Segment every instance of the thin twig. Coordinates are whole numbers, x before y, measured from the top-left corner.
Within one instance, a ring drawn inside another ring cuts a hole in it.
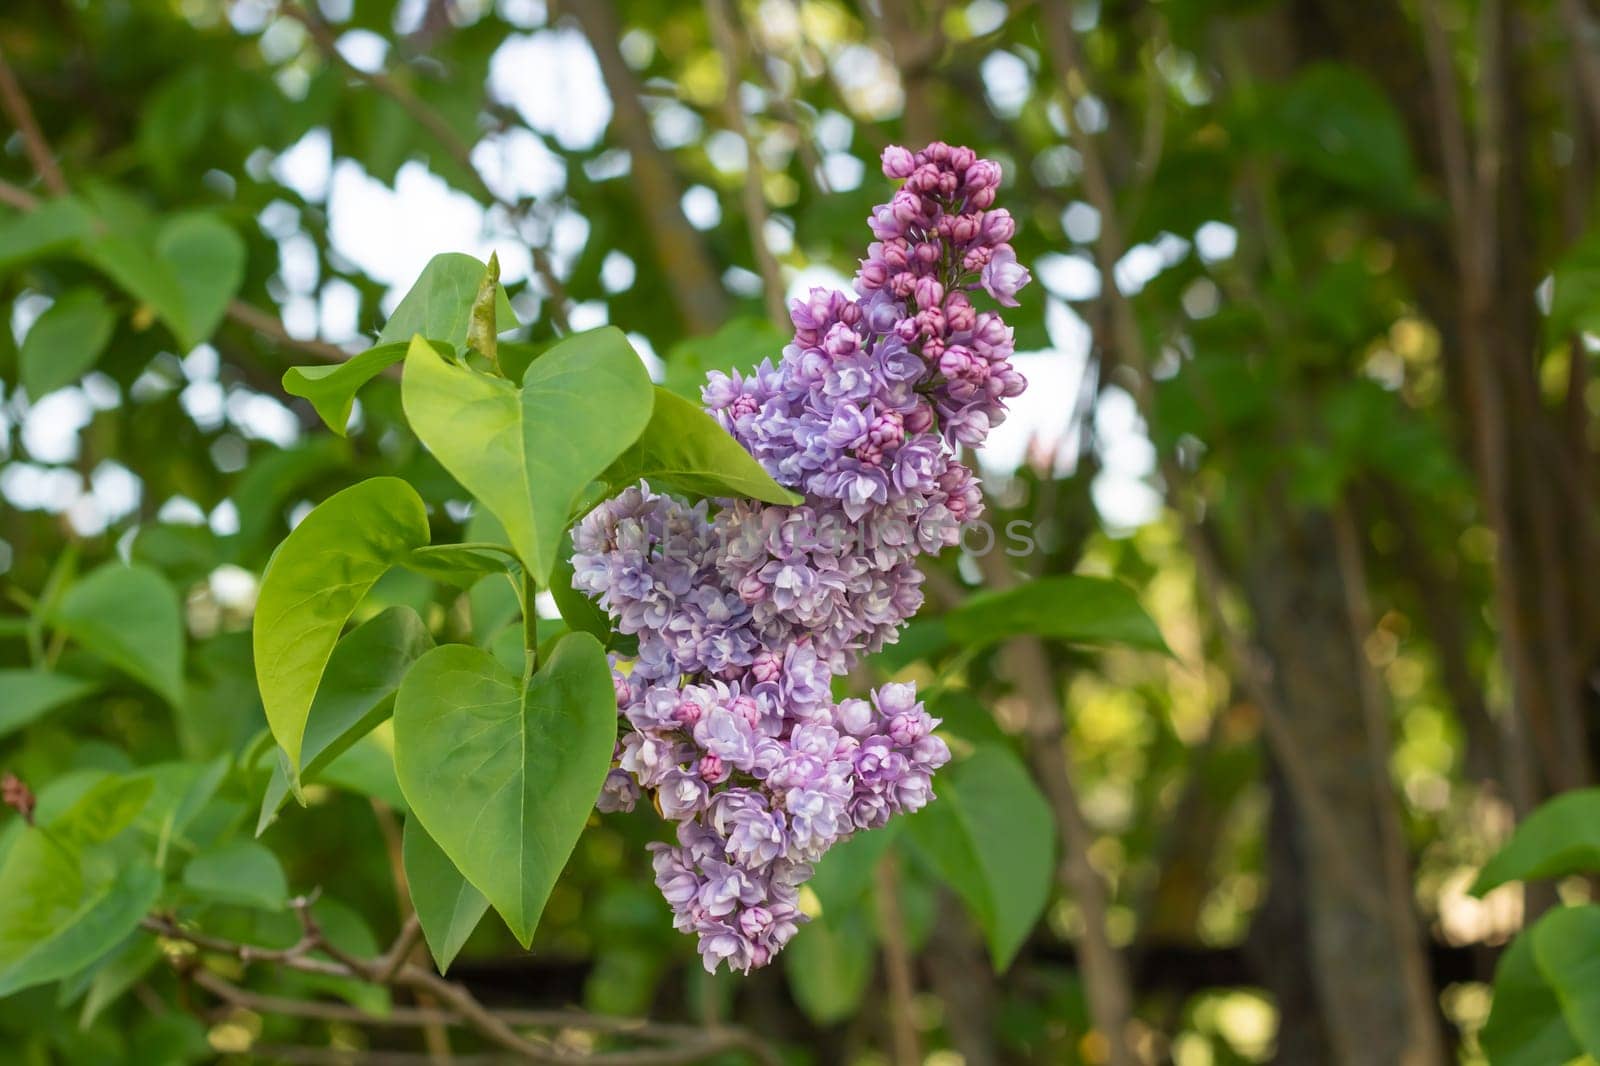
[[[875,898],[882,942],[885,979],[889,1000],[889,1018],[892,1040],[894,1066],[919,1066],[922,1060],[914,1017],[915,985],[911,951],[908,943],[904,918],[900,904],[898,869],[895,854],[891,851],[884,856],[875,870]]]
[[[472,160],[472,146],[460,137],[446,119],[408,86],[386,71],[368,71],[351,63],[340,51],[333,30],[320,16],[292,1],[280,5],[280,13],[302,25],[321,54],[356,80],[393,101],[434,139],[451,159],[473,182],[479,195],[504,210],[515,220],[526,216],[526,206],[503,196],[493,189]],[[548,295],[549,314],[552,323],[560,333],[571,332],[566,312],[567,293],[545,248],[529,243],[529,249],[533,267]]]
[[[529,1062],[596,1066],[662,1066],[699,1061],[722,1052],[743,1051],[765,1065],[780,1061],[766,1044],[744,1030],[728,1027],[710,1029],[564,1011],[512,1011],[487,1008],[463,986],[407,961],[390,973],[390,955],[366,961],[329,945],[310,911],[314,897],[302,897],[292,903],[304,931],[301,940],[287,949],[265,949],[215,937],[182,926],[168,915],[151,915],[142,926],[160,937],[189,944],[199,950],[252,963],[277,965],[300,972],[359,980],[404,989],[431,997],[440,1007],[394,1007],[382,1017],[342,1005],[291,1000],[260,995],[233,985],[199,968],[191,972],[196,982],[226,1002],[261,1012],[377,1026],[463,1026]],[[594,1054],[575,1053],[520,1035],[517,1026],[606,1033],[666,1043],[670,1046]]]
[[[721,56],[726,82],[724,105],[726,122],[746,147],[746,160],[743,187],[743,203],[754,256],[763,284],[763,291],[768,314],[781,331],[789,320],[784,303],[784,286],[780,265],[768,245],[765,234],[768,217],[764,188],[764,170],[757,145],[744,113],[740,95],[743,52],[728,0],[704,0],[704,7],[715,44]]]
[[[4,54],[0,48],[0,105],[22,135],[27,153],[45,189],[54,197],[67,194],[66,182],[52,151],[38,124],[31,106]]]
[[[568,0],[563,5],[551,4],[552,10],[570,13],[591,45],[614,106],[613,131],[630,156],[632,184],[659,265],[686,326],[691,333],[708,333],[719,327],[727,317],[728,298],[703,239],[686,218],[681,207],[683,189],[670,157],[654,140],[650,115],[642,102],[640,81],[623,57],[618,43],[623,31],[611,0]]]

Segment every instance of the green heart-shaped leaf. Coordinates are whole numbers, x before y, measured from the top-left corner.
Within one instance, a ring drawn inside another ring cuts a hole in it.
[[[413,905],[428,945],[440,972],[444,973],[481,920],[488,907],[488,900],[466,880],[414,816],[406,819],[402,845],[403,863]]]
[[[23,341],[19,354],[20,375],[31,401],[36,401],[50,392],[76,381],[94,365],[113,334],[117,319],[100,292],[90,287],[67,292],[35,321]]]
[[[550,891],[588,819],[609,768],[616,735],[616,708],[609,667],[601,645],[590,635],[573,633],[558,640],[543,667],[526,681],[497,662],[489,652],[463,645],[443,645],[420,658],[402,683],[395,705],[395,766],[402,790],[414,816],[464,877],[488,898],[522,945],[529,945]]]
[[[943,623],[948,636],[963,647],[990,643],[1021,635],[1034,635],[1090,645],[1116,645],[1170,653],[1159,629],[1127,586],[1109,579],[1078,575],[1061,575],[1034,580],[1008,589],[976,593],[944,616]]]
[[[243,240],[231,227],[210,214],[193,213],[174,218],[163,226],[156,239],[156,253],[170,270],[179,290],[183,326],[175,329],[182,344],[192,347],[208,339],[216,329],[243,280],[247,253]]]
[[[519,556],[542,586],[546,584],[559,553],[560,538],[584,489],[636,440],[650,419],[653,397],[649,376],[622,331],[608,328],[575,336],[560,343],[530,365],[520,388],[507,381],[448,362],[425,338],[414,338],[407,354],[402,384],[403,409],[414,431],[443,466],[499,519]]]
[[[307,720],[316,693],[343,628],[371,587],[387,570],[414,549],[428,543],[429,531],[423,502],[409,483],[387,476],[362,482],[329,498],[313,510],[283,541],[264,575],[256,607],[253,641],[257,681],[269,726],[289,760],[291,770],[298,775]]]
[[[174,707],[182,707],[184,700],[183,662],[185,636],[180,604],[176,592],[160,574],[146,567],[113,562],[100,567],[69,588],[52,615],[55,624],[87,650],[157,692]]]
[[[742,446],[696,404],[658,386],[650,421],[638,439],[605,471],[604,480],[616,490],[645,479],[660,487],[702,497],[744,496],[775,504],[798,505],[804,497],[779,485]]]

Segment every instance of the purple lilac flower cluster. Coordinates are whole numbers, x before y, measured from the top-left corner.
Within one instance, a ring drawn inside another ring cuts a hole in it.
[[[748,375],[712,373],[702,395],[707,408],[777,481],[806,495],[801,506],[726,501],[716,512],[635,486],[599,506],[575,529],[574,587],[597,599],[621,633],[638,636],[638,657],[614,673],[620,715],[628,722],[598,806],[629,811],[644,792],[677,827],[677,844],[652,844],[657,883],[673,908],[678,929],[696,934],[706,967],[744,970],[767,963],[802,923],[797,890],[830,845],[931,800],[931,776],[950,756],[911,684],[884,684],[867,699],[833,700],[830,686],[863,652],[881,649],[922,603],[917,557],[958,543],[961,526],[982,511],[978,483],[953,451],[979,445],[1026,382],[1010,364],[1012,334],[995,311],[977,311],[971,299],[980,290],[1007,307],[1030,278],[1008,243],[1015,226],[1006,210],[992,210],[1001,168],[967,149],[936,143],[917,153],[893,146],[883,153],[883,172],[904,184],[869,220],[875,237],[855,281],[856,295],[818,289],[793,304],[794,339],[776,366],[767,361]]]

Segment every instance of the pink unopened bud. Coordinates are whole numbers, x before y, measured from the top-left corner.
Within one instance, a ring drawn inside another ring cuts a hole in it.
[[[911,175],[916,165],[912,153],[904,147],[892,145],[885,148],[881,156],[881,164],[884,175],[892,179],[905,179]]]
[[[716,784],[726,780],[730,772],[720,757],[711,753],[705,753],[698,761],[696,765],[696,772],[699,777],[708,784]]]

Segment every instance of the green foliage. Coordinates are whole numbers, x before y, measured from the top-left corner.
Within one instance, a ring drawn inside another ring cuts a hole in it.
[[[1600,1057],[1600,905],[1556,907],[1520,933],[1503,954],[1496,969],[1492,1012],[1479,1038],[1492,1066],[1532,1066],[1536,1063],[1566,1062],[1582,1054]],[[1471,891],[1480,895],[1510,881],[1600,872],[1600,847],[1595,834],[1600,812],[1600,789],[1564,793],[1540,807],[1517,828],[1510,841],[1485,865]]]
[[[1551,303],[1546,325],[1548,338],[1553,342],[1578,332],[1600,333],[1600,235],[1590,235],[1569,250],[1554,270]]]
[[[302,768],[302,745],[312,704],[343,627],[379,578],[413,549],[428,543],[428,523],[422,501],[405,481],[378,477],[338,493],[313,510],[279,547],[263,579],[256,610],[254,645],[257,677],[269,725],[288,758],[291,780],[296,780]]]
[[[420,336],[462,352],[466,347],[473,302],[484,274],[484,264],[470,256],[458,253],[444,253],[431,260],[386,323],[378,338],[379,349],[394,344],[409,345],[413,337]],[[515,329],[517,322],[503,288],[496,289],[495,320],[500,331]]]
[[[517,677],[484,651],[461,645],[442,646],[421,657],[403,681],[395,705],[396,771],[415,817],[459,870],[491,902],[524,947],[530,943],[549,893],[583,829],[610,765],[616,733],[615,697],[606,658],[599,644],[588,634],[571,634],[558,641],[547,662],[530,677]],[[448,939],[435,948],[443,956]]]
[[[129,841],[121,839],[150,796],[152,786],[148,780],[107,778],[89,789],[73,806],[47,823],[25,829],[7,851],[0,869],[0,890],[7,902],[0,910],[0,995],[70,976],[108,953],[136,928],[158,896],[161,885],[160,871],[128,848]]]
[[[1494,985],[1495,993],[1492,1011],[1479,1036],[1479,1041],[1492,1066],[1546,1066],[1551,1063],[1566,1063],[1582,1052],[1564,1021],[1559,1000],[1539,969],[1535,959],[1534,938],[1526,932],[1514,940],[1501,957],[1496,968]],[[1551,912],[1528,932],[1535,932],[1559,912]]]
[[[602,479],[615,491],[645,480],[663,489],[695,497],[743,496],[771,503],[794,505],[803,502],[803,497],[778,485],[754,458],[697,405],[657,386],[650,418],[637,440],[603,471]]]
[[[174,708],[184,704],[184,633],[178,600],[170,585],[157,573],[145,567],[109,563],[70,586],[50,618],[56,627],[84,648],[164,697]]]
[[[85,288],[67,293],[54,303],[31,327],[19,351],[21,381],[31,397],[39,398],[78,379],[94,365],[110,340],[116,324],[116,316],[98,291]]]
[[[1530,933],[1538,969],[1554,992],[1567,1028],[1585,1053],[1592,1057],[1600,1057],[1600,906],[1592,905],[1558,908],[1544,917]]]
[[[569,338],[529,365],[521,387],[449,362],[423,338],[413,339],[405,362],[403,393],[406,415],[418,437],[449,472],[499,519],[524,563],[538,582],[545,583],[560,551],[560,539],[584,490],[635,440],[648,423],[653,399],[649,378],[622,332],[610,328]]]
[[[393,606],[372,617],[338,641],[327,663],[306,718],[301,750],[301,781],[312,781],[391,713],[395,694],[409,667],[434,645],[423,620],[408,606]],[[291,788],[292,775],[285,756],[271,759],[271,777],[264,792],[257,830],[258,836],[275,818]]]
[[[361,388],[386,369],[404,360],[409,344],[403,341],[377,345],[343,362],[330,365],[296,366],[286,371],[283,378],[283,388],[288,394],[309,400],[325,424],[338,435],[345,437],[356,395]]]
[[[1063,575],[1036,580],[1009,589],[986,591],[973,595],[941,618],[947,638],[968,649],[1026,634],[1091,645],[1114,644],[1161,652],[1169,651],[1158,627],[1126,586],[1113,580],[1075,575]]]
[[[995,970],[1007,970],[1047,902],[1053,880],[1056,833],[1050,808],[1017,758],[1003,747],[986,746],[942,773],[939,800],[906,821],[907,838],[967,904],[984,932]]]
[[[95,682],[45,670],[15,669],[0,669],[0,691],[5,692],[5,701],[0,706],[0,738],[22,729],[57,707],[83,697],[98,688]]]
[[[198,855],[185,866],[181,882],[187,891],[202,899],[274,910],[284,907],[288,897],[287,882],[281,866],[271,851],[254,841],[237,840],[211,851]]]
[[[1600,870],[1600,789],[1586,789],[1563,794],[1543,805],[1519,825],[1508,842],[1482,869],[1472,887],[1473,894],[1482,895],[1511,880],[1532,880]]]
[[[415,817],[406,818],[403,837],[403,863],[412,904],[426,940],[441,973],[445,973],[488,909],[488,900],[465,878]]]

